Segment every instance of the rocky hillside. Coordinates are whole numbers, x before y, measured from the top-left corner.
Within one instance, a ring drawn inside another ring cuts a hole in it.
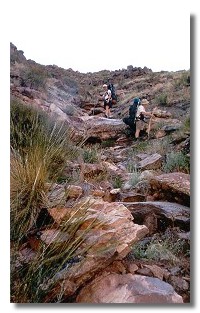
[[[53,65],[45,66],[25,58],[24,53],[12,44],[10,46],[11,128],[11,280],[12,284],[11,301],[21,303],[30,302],[135,303],[186,303],[190,301],[190,97],[190,75],[189,71],[167,72],[154,72],[147,68],[136,68],[130,65],[125,69],[84,74]],[[154,111],[149,137],[141,133],[141,141],[135,143],[128,127],[122,122],[134,97],[146,98],[150,101],[149,109]],[[105,118],[102,99],[103,85],[109,81],[114,84],[118,98],[117,102],[112,108],[112,119]]]

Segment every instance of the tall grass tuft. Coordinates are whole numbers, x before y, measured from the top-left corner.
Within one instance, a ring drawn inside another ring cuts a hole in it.
[[[11,239],[16,238],[23,238],[26,234],[34,225],[40,210],[43,204],[44,196],[46,192],[46,183],[55,182],[62,172],[67,160],[72,157],[73,151],[72,145],[70,141],[70,133],[64,124],[58,124],[55,122],[48,123],[47,117],[41,112],[14,102],[11,106],[11,155],[10,176],[11,216]]]

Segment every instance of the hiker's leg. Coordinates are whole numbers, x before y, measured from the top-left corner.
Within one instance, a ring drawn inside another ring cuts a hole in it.
[[[136,122],[136,129],[135,138],[138,138],[141,130],[144,130],[144,128],[146,124],[141,120],[137,121]]]
[[[108,104],[105,100],[104,103],[105,116],[107,117],[108,113],[107,111],[108,109]]]
[[[135,137],[136,139],[139,138],[140,131],[142,128],[141,121],[136,121],[136,128]]]
[[[108,118],[110,114],[110,110],[108,104],[106,107],[106,115]]]
[[[149,138],[149,135],[151,127],[151,126],[149,122],[148,126],[147,126],[144,128]]]
[[[135,136],[136,139],[139,138],[140,129],[136,129]]]
[[[105,110],[106,117],[109,117],[109,106],[107,104]]]
[[[112,101],[109,102],[108,113],[108,117],[112,116],[111,115]]]

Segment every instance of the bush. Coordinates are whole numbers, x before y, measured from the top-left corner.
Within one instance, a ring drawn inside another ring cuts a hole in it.
[[[190,72],[186,71],[187,72],[182,73],[180,77],[176,80],[175,81],[175,88],[178,89],[183,89],[181,88],[190,86]]]
[[[26,105],[18,100],[15,99],[11,101],[10,109],[11,109],[10,116],[11,114],[10,123],[10,139],[11,147],[16,150],[21,154],[30,147],[33,143],[33,141],[37,140],[38,135],[45,127],[49,127],[47,123],[47,115],[41,111],[37,111],[30,106]]]
[[[158,153],[162,155],[164,155],[172,149],[174,148],[172,147],[174,146],[170,145],[172,139],[171,138],[169,134],[168,136],[161,138],[158,140],[154,140],[152,145],[150,146],[149,144],[148,151],[150,153]]]
[[[175,232],[174,234],[173,228],[171,229],[167,229],[164,234],[156,234],[150,239],[147,238],[139,242],[134,245],[131,252],[130,257],[137,259],[146,259],[150,260],[161,261],[165,260],[172,264],[178,264],[181,258],[190,256],[189,255],[190,243],[186,240],[179,238]]]
[[[166,155],[166,161],[164,165],[163,166],[163,170],[168,173],[171,172],[177,171],[187,173],[191,172],[190,171],[190,159],[185,154],[180,151],[181,152],[173,152],[173,151]]]
[[[99,150],[97,145],[89,147],[84,146],[86,147],[83,148],[82,156],[83,154],[83,161],[86,163],[97,163],[99,160]]]
[[[147,152],[151,144],[150,143],[148,140],[144,140],[146,141],[141,141],[140,143],[140,141],[136,144],[138,145],[134,147],[134,152],[135,154],[139,152],[143,152],[146,153],[146,150]]]
[[[114,176],[116,177],[111,177],[111,182],[113,186],[113,188],[121,188],[121,187],[123,183],[123,181],[121,177],[119,176]]]
[[[31,88],[32,89],[40,90],[44,90],[46,87],[47,77],[48,79],[49,75],[47,71],[44,68],[37,65],[33,65],[29,67],[24,69],[24,72],[22,73],[23,81],[24,85]]]
[[[167,94],[161,94],[157,96],[155,100],[158,105],[160,105],[164,106],[168,104]]]
[[[132,187],[136,186],[136,185],[140,180],[140,173],[138,171],[134,171],[132,174],[129,182]]]

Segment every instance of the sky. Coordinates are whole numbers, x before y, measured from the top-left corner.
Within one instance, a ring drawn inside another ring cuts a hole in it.
[[[65,69],[70,68],[76,71],[85,72],[93,72],[103,70],[116,70],[125,68],[129,65],[136,67],[142,67],[146,66],[154,71],[165,70],[169,71],[186,70],[190,69],[190,17],[192,0],[170,0],[166,1],[160,0],[95,0],[86,0],[26,1],[13,1],[9,8],[10,22],[12,26],[9,30],[9,39],[19,50],[23,50],[26,58],[31,59],[41,64],[47,65],[54,64]]]
[[[15,307],[9,303],[10,280],[9,275],[10,250],[9,239],[10,234],[9,215],[9,121],[9,111],[10,75],[9,71],[10,53],[10,41],[20,50],[23,50],[26,58],[45,65],[52,64],[65,68],[69,68],[83,72],[92,72],[106,69],[113,70],[125,68],[129,65],[136,67],[142,67],[146,66],[154,71],[176,71],[190,68],[190,57],[193,70],[192,77],[191,98],[193,106],[191,106],[193,146],[191,153],[191,161],[193,176],[191,182],[193,197],[193,215],[192,219],[193,241],[193,256],[191,260],[191,268],[194,281],[192,288],[193,305],[186,308],[187,311],[199,312],[200,304],[200,297],[198,296],[200,276],[200,259],[198,246],[200,234],[199,197],[197,193],[198,180],[200,176],[200,163],[195,161],[200,158],[199,138],[195,135],[200,133],[199,118],[200,114],[199,79],[198,75],[199,71],[198,55],[199,47],[199,17],[198,0],[114,0],[64,0],[53,1],[49,0],[0,0],[0,36],[1,42],[0,69],[0,140],[1,144],[0,159],[0,198],[1,202],[0,219],[1,254],[0,263],[0,299],[6,313],[17,309],[21,311],[22,307]],[[70,312],[82,312],[97,309],[93,307],[75,308],[71,306],[62,308]],[[180,311],[183,307],[171,307],[163,306],[162,311],[170,309],[170,313]],[[121,311],[121,305],[113,307],[104,307],[103,311]],[[32,311],[43,312],[50,308],[42,306],[35,307],[31,306]],[[190,37],[190,16],[194,17],[194,32]],[[146,308],[134,307],[134,311],[146,312]],[[148,307],[148,311],[160,310],[160,307]],[[132,311],[132,306],[124,308]],[[52,310],[57,311],[58,307]]]

